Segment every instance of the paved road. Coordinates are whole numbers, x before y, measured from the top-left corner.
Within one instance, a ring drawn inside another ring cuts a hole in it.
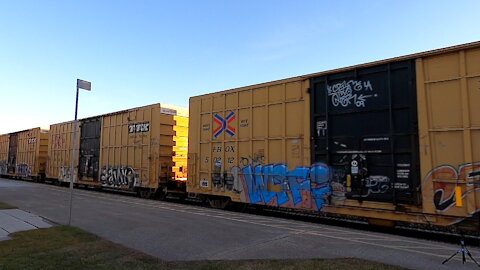
[[[326,258],[355,257],[397,265],[413,269],[478,269],[470,262],[465,265],[461,265],[460,256],[446,265],[440,265],[443,260],[459,248],[455,245],[373,232],[368,232],[352,229],[285,219],[230,212],[194,206],[142,199],[109,193],[103,193],[77,189],[74,196],[73,225],[118,243],[169,261],[186,260],[201,260],[279,258]],[[68,217],[68,189],[49,185],[0,179],[0,200],[41,216],[59,224],[66,224]],[[480,248],[468,247],[475,257],[480,260]]]

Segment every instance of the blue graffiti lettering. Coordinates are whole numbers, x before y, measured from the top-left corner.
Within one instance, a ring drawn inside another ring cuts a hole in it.
[[[324,206],[328,204],[328,197],[331,193],[330,181],[331,177],[330,168],[325,164],[319,163],[309,167],[304,166],[295,168],[294,170],[288,171],[287,165],[283,164],[267,165],[247,166],[242,168],[239,176],[237,169],[235,172],[236,177],[244,182],[248,195],[247,202],[258,204],[267,204],[279,206],[295,207],[310,197],[315,204],[310,207],[316,210],[321,210]],[[303,204],[303,208],[308,207]]]

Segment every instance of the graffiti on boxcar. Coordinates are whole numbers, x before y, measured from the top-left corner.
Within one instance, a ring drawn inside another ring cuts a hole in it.
[[[352,104],[357,107],[365,107],[365,102],[370,98],[377,97],[378,95],[374,93],[370,93],[373,91],[372,83],[368,80],[364,81],[360,80],[348,80],[350,81],[345,81],[331,85],[327,85],[327,93],[331,98],[332,105],[336,107],[341,106],[346,107]]]
[[[456,204],[455,188],[461,179],[462,183],[465,179],[467,184],[463,185],[467,190],[462,194],[462,198],[467,198],[472,197],[472,199],[480,195],[475,193],[479,193],[480,189],[478,185],[480,181],[480,162],[465,164],[458,167],[458,169],[449,165],[438,166],[428,173],[423,182],[422,189],[433,188],[433,204],[438,212],[454,212],[456,208],[451,208]]]
[[[331,180],[330,185],[332,190],[331,197],[331,203],[334,205],[342,205],[345,201],[346,200],[347,188],[345,184],[345,181],[346,173],[345,169],[341,169],[335,168],[337,169],[330,168],[331,172]]]
[[[8,164],[6,160],[2,160],[4,161],[0,161],[0,175],[5,175],[7,174]]]
[[[220,188],[222,184],[222,158],[220,157],[213,157],[213,167],[212,178],[213,186],[217,188]]]
[[[372,194],[381,194],[385,193],[390,190],[391,186],[390,180],[387,176],[377,175],[371,175],[365,179],[365,186],[367,189],[367,194],[362,197],[367,197]]]
[[[232,191],[239,193],[241,198],[244,202],[285,207],[301,208],[305,209],[320,210],[327,204],[328,196],[331,195],[330,178],[330,168],[322,162],[308,167],[298,167],[293,170],[289,171],[286,164],[276,164],[239,167],[233,167],[229,173],[233,178]]]
[[[31,175],[31,170],[30,166],[24,163],[21,163],[16,165],[16,169],[17,175],[26,177]]]
[[[103,186],[109,187],[113,187],[117,188],[120,187],[124,187],[133,188],[134,186],[138,186],[139,182],[139,177],[135,170],[131,167],[121,166],[104,166],[101,173],[100,177],[100,181]]]
[[[261,151],[252,155],[254,156],[244,156],[240,157],[240,164],[243,166],[253,166],[262,165],[265,163],[265,159],[263,150]]]
[[[63,166],[59,168],[59,172],[58,179],[61,181],[70,181],[71,174],[70,171],[70,167],[67,167]]]
[[[57,148],[58,148],[62,147],[63,143],[63,139],[62,135],[58,134],[54,136],[53,141],[53,145]]]

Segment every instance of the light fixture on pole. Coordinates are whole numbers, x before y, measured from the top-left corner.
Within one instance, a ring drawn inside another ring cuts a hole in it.
[[[77,175],[74,172],[74,161],[76,156],[75,155],[75,147],[77,132],[77,117],[78,107],[79,89],[83,89],[89,91],[91,91],[91,82],[86,81],[78,79],[77,80],[76,95],[75,116],[73,126],[73,134],[71,158],[70,175],[70,187],[69,210],[69,216],[68,223],[69,227],[71,224],[72,210],[73,188],[74,177]]]

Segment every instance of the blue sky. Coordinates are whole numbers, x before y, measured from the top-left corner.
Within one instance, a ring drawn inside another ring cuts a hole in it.
[[[185,1],[139,1],[102,0],[90,1],[48,1],[0,0],[0,134],[71,120],[74,116],[75,86],[76,78],[92,81],[93,92],[81,91],[79,118],[160,102],[187,107],[191,96],[357,64],[480,40],[480,1],[417,1],[345,1],[269,0],[213,1],[207,0]]]

